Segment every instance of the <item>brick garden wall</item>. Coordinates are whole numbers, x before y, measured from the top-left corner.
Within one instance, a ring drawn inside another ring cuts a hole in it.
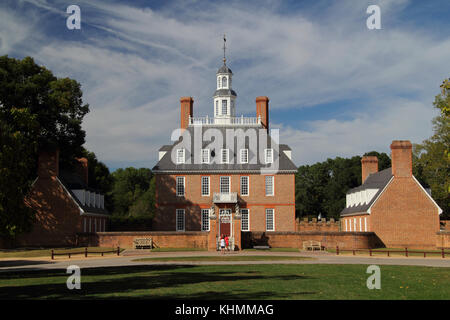
[[[450,231],[441,231],[437,233],[437,241],[436,246],[438,249],[443,248],[447,249],[450,248]]]
[[[315,217],[310,221],[309,222],[308,218],[304,218],[303,220],[296,219],[296,231],[299,232],[320,231],[329,232],[339,232],[340,230],[340,221],[335,221],[332,217],[330,220],[322,219],[318,221]]]
[[[100,232],[93,234],[78,234],[78,246],[85,246],[114,247],[133,248],[133,240],[136,238],[152,238],[154,247],[167,248],[201,248],[208,249],[208,232]]]
[[[311,240],[320,241],[322,245],[328,248],[334,248],[337,246],[342,249],[361,249],[381,247],[384,246],[373,232],[328,232],[313,231],[309,232],[242,232],[242,244],[243,248],[250,248],[254,245],[268,245],[275,248],[279,247],[294,248],[303,248],[303,242]]]

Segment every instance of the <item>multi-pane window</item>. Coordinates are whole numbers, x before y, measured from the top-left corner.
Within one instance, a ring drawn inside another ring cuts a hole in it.
[[[219,102],[220,101],[216,100],[215,107],[215,114],[216,116],[219,115]]]
[[[201,152],[201,160],[202,164],[209,164],[210,162],[210,150],[208,149],[202,149]]]
[[[184,164],[185,162],[185,149],[183,148],[179,149],[177,149],[176,160],[178,165],[179,164]]]
[[[210,230],[209,223],[209,209],[202,209],[201,212],[201,220],[202,224],[201,229],[203,231],[208,231]]]
[[[274,211],[274,209],[266,209],[266,231],[274,231],[275,229]]]
[[[241,195],[244,196],[248,196],[249,194],[249,177],[247,176],[241,176],[240,179],[241,187],[240,185]]]
[[[224,164],[228,164],[229,162],[229,149],[221,149],[221,163]]]
[[[249,209],[241,209],[241,231],[248,231],[250,230],[249,225]]]
[[[183,209],[176,209],[176,231],[185,231],[185,210]]]
[[[240,152],[240,163],[248,163],[248,149],[241,149]]]
[[[177,196],[184,196],[185,194],[185,177],[179,176],[176,179],[176,190]]]
[[[266,196],[273,196],[274,194],[274,176],[265,176],[265,190]]]
[[[220,193],[230,193],[230,177],[220,177]]]
[[[210,177],[208,176],[202,176],[201,181],[201,190],[202,196],[209,196],[210,194]]]
[[[268,163],[273,163],[273,149],[265,149],[265,163],[270,164]]]
[[[227,86],[227,78],[224,76],[222,79],[222,85],[225,89]]]
[[[228,113],[227,100],[222,100],[222,115],[227,115]]]

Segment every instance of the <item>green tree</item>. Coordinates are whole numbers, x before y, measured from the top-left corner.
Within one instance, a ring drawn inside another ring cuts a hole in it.
[[[34,167],[34,161],[32,156],[35,154],[36,145],[25,132],[32,132],[38,125],[34,117],[29,113],[27,109],[21,109],[11,108],[8,112],[8,116],[3,112],[3,117],[0,117],[0,237],[12,238],[18,234],[29,230],[33,217],[33,213],[31,209],[25,205],[24,196],[29,190],[31,185],[30,172]],[[8,117],[8,123],[3,119]]]
[[[351,158],[343,158],[327,159],[327,161],[299,167],[296,176],[296,212],[297,216],[318,216],[319,214],[323,217],[334,218],[339,218],[339,214],[345,206],[346,198],[346,192],[350,189],[360,185],[361,183],[361,156],[355,156]],[[385,153],[380,153],[373,151],[365,154],[366,155],[377,156],[379,160],[379,171],[390,167],[390,157]]]
[[[27,57],[22,60],[1,56],[0,61],[0,112],[5,113],[14,108],[27,109],[30,114],[34,116],[39,126],[32,135],[25,133],[25,135],[33,136],[38,145],[38,149],[42,149],[57,146],[60,150],[62,164],[71,162],[74,158],[82,155],[82,146],[85,141],[85,134],[81,126],[83,117],[89,112],[89,106],[82,103],[82,93],[80,84],[76,81],[68,78],[56,78],[51,71],[42,66],[37,65],[31,57]]]
[[[119,169],[113,172],[114,184],[112,194],[114,205],[114,215],[129,216],[131,207],[136,204],[132,211],[133,215],[137,215],[138,206],[137,202],[141,203],[144,198],[149,196],[149,194],[145,195],[145,194],[150,188],[150,184],[152,177],[151,169],[143,168],[138,169],[130,167],[125,169]]]
[[[413,161],[413,173],[425,187],[430,187],[434,199],[443,210],[443,218],[450,218],[450,156],[449,152],[450,148],[450,119],[448,111],[450,107],[450,83],[447,79],[441,87],[443,87],[441,94],[437,95],[434,102],[434,106],[440,110],[440,114],[433,119],[433,136],[419,144],[414,144]]]

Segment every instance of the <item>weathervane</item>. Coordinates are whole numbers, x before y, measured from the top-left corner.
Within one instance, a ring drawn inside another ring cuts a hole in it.
[[[223,48],[224,54],[223,61],[225,65],[226,63],[226,58],[225,54],[226,48],[226,37],[225,33],[223,39],[224,43]]]

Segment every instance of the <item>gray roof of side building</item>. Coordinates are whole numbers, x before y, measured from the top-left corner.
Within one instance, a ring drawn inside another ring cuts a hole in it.
[[[81,189],[101,194],[99,190],[96,190],[88,187],[84,181],[78,175],[71,172],[65,171],[61,171],[58,177],[61,182],[68,191],[72,197],[79,207],[83,209],[83,211],[87,213],[102,214],[110,214],[106,209],[87,206],[82,204],[72,190]]]
[[[227,96],[231,95],[236,97],[237,95],[235,91],[231,89],[219,89],[217,90],[216,90],[213,96]]]
[[[357,213],[365,213],[372,205],[389,182],[393,176],[391,167],[369,175],[366,180],[363,184],[357,187],[351,189],[345,194],[350,194],[355,192],[362,191],[368,189],[378,189],[377,193],[372,197],[371,201],[367,204],[360,205],[348,207],[343,209],[340,214],[342,216],[351,215]]]
[[[260,161],[259,157],[256,157],[255,163],[249,163],[243,164],[239,163],[239,152],[237,149],[237,140],[235,136],[232,144],[234,147],[234,153],[230,152],[230,163],[226,164],[216,163],[215,159],[220,159],[220,150],[211,150],[210,164],[205,164],[193,163],[192,154],[186,149],[185,164],[177,164],[172,161],[171,157],[172,151],[182,140],[181,138],[174,143],[152,170],[156,173],[171,173],[186,172],[190,173],[203,172],[257,172],[261,172],[261,170],[269,170],[270,166]],[[284,173],[295,173],[297,169],[296,165],[281,151],[290,149],[287,145],[279,145],[277,151],[277,146],[270,136],[265,134],[262,138],[267,140],[265,148],[274,148],[274,159],[279,159],[277,172]],[[219,130],[221,135],[224,137],[223,148],[227,145],[227,137],[226,130],[249,129],[260,129],[263,127],[246,127],[244,126],[234,127],[189,126],[184,132],[189,134],[191,141],[191,146],[194,146],[194,128],[200,129],[203,137],[204,130],[213,129]],[[256,156],[248,146],[249,142],[246,138],[245,147],[249,149],[248,160]],[[213,142],[202,140],[202,148],[197,148],[199,152]],[[259,134],[256,134],[258,153],[263,146],[260,142]]]

